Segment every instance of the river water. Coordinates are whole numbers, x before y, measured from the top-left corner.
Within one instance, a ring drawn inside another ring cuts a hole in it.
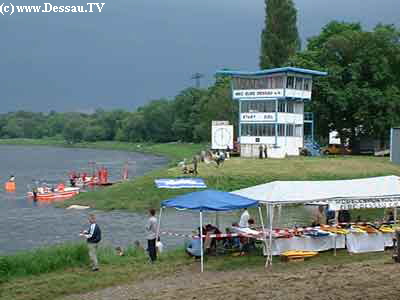
[[[94,212],[103,233],[103,244],[126,247],[138,239],[143,245],[145,241],[144,227],[148,217],[141,213],[130,213],[118,211],[104,212],[90,210],[68,210],[54,207],[51,203],[33,202],[26,195],[30,186],[36,180],[56,183],[67,179],[70,170],[90,171],[91,167],[90,162],[94,162],[98,165],[108,168],[111,181],[120,179],[123,166],[128,161],[130,177],[139,176],[149,171],[167,165],[167,160],[162,157],[129,152],[102,150],[33,146],[16,146],[0,145],[0,183],[3,184],[11,174],[16,175],[17,190],[13,193],[6,192],[0,187],[0,254],[9,253],[72,241],[79,241],[79,231],[87,228],[87,214]],[[186,235],[190,234],[193,229],[198,227],[199,221],[198,213],[168,209],[163,212],[161,231],[165,231]],[[277,209],[275,226],[288,226],[309,222],[310,213],[309,209],[300,207]],[[218,221],[222,229],[239,220],[239,212],[219,214]],[[167,249],[173,249],[183,244],[184,237],[163,235],[162,239]],[[204,223],[216,223],[216,213],[204,213]]]

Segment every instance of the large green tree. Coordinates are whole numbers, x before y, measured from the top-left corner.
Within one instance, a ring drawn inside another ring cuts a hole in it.
[[[349,139],[352,146],[356,144],[357,139],[364,134],[382,140],[387,137],[391,126],[400,124],[400,33],[394,26],[379,25],[375,27],[373,31],[363,31],[359,23],[350,23],[332,22],[324,27],[320,35],[310,39],[307,50],[292,57],[292,65],[325,70],[329,73],[327,77],[316,81],[314,85],[311,109],[315,112],[317,120],[317,129],[322,136],[327,136],[329,132],[336,129],[343,141]]]
[[[200,108],[201,104],[200,103],[202,98],[207,94],[207,90],[192,88],[188,88],[179,93],[175,98],[173,104],[174,116],[174,120],[172,129],[176,138],[182,141],[190,142],[194,141],[195,137],[194,130],[196,125],[199,123],[201,114]]]
[[[297,28],[297,11],[292,0],[265,0],[266,13],[265,20],[265,27],[261,35],[261,43],[260,66],[261,69],[280,67],[287,63],[288,59],[300,49],[300,40]]]
[[[199,104],[199,121],[194,128],[194,141],[211,141],[211,126],[213,120],[228,121],[234,125],[235,129],[237,128],[238,116],[238,102],[233,100],[232,99],[230,85],[230,79],[226,77],[217,77],[215,84],[208,89],[203,96]]]

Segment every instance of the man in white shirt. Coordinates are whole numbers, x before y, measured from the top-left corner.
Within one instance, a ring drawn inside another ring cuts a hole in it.
[[[155,209],[150,209],[149,212],[150,216],[147,223],[146,227],[146,231],[148,244],[148,250],[150,258],[152,263],[156,260],[157,256],[156,246],[157,230],[157,219],[155,216]]]
[[[248,212],[247,208],[245,208],[240,218],[239,225],[239,227],[246,228],[250,227],[248,222],[250,218],[249,212]]]

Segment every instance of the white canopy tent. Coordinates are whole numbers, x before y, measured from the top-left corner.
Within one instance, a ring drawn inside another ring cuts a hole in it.
[[[274,204],[287,204],[304,203],[316,201],[327,201],[333,210],[345,209],[335,205],[337,202],[350,204],[353,200],[369,199],[371,203],[371,207],[395,207],[388,204],[388,206],[379,206],[378,201],[371,201],[379,199],[392,199],[400,197],[400,177],[392,175],[386,176],[361,179],[321,181],[276,181],[247,188],[231,192],[234,194],[242,196],[265,203]],[[372,202],[377,203],[376,206],[372,206]],[[360,206],[355,208],[365,208]],[[369,201],[363,201],[367,204]]]
[[[274,205],[290,204],[299,204],[313,202],[325,202],[329,204],[329,209],[337,211],[344,209],[373,208],[379,208],[396,207],[400,206],[400,177],[392,175],[386,176],[361,179],[343,180],[319,181],[276,181],[231,192],[234,194],[249,198],[266,204],[268,211],[270,232],[272,232],[273,208]],[[269,247],[272,247],[272,234],[269,234],[270,242]],[[272,261],[272,257],[267,262],[269,265]]]

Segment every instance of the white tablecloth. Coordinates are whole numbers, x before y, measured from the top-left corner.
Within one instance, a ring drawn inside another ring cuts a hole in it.
[[[385,245],[385,239],[383,233],[352,233],[347,235],[346,240],[346,246],[349,252],[354,253],[376,252],[380,251],[384,251]]]
[[[393,247],[393,238],[395,238],[395,233],[383,233],[384,245],[386,247]]]
[[[335,248],[335,237],[336,235],[336,249],[344,249],[346,245],[345,242],[345,236],[340,234],[337,235],[332,233],[331,232],[329,236],[321,237],[314,237],[306,236],[287,238],[281,238],[273,239],[272,247],[272,251],[273,255],[279,255],[284,252],[290,250],[318,251],[324,251],[329,250]]]

